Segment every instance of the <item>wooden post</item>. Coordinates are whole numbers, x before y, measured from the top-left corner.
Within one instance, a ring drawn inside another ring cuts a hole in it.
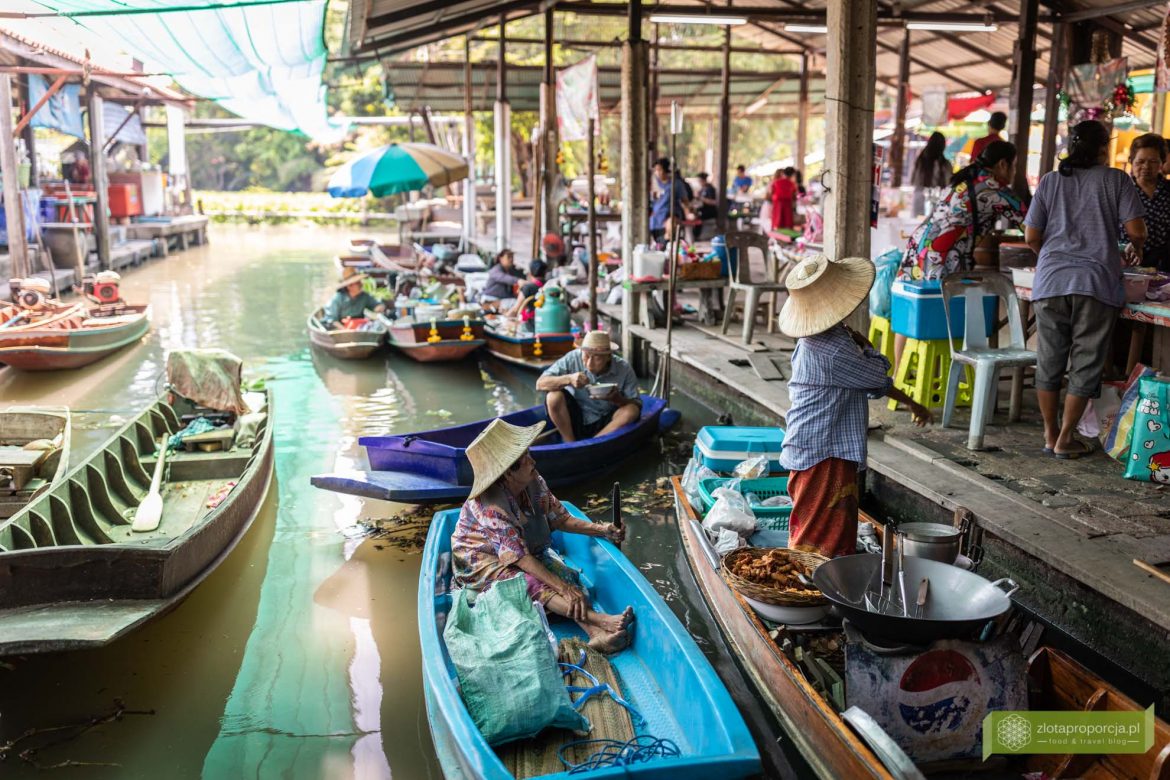
[[[730,120],[730,72],[731,26],[725,26],[724,31],[721,70],[721,92],[719,110],[719,121],[720,125],[719,142],[718,178],[716,183],[718,207],[717,205],[716,228],[719,233],[725,233],[728,228],[728,217],[729,205],[727,192],[728,186]],[[674,142],[674,128],[671,128],[672,151]]]
[[[1027,179],[1027,168],[1035,70],[1036,51],[1035,47],[1038,17],[1038,0],[1021,0],[1011,95],[1010,140],[1017,149],[1017,164],[1016,177],[1013,186],[1018,196],[1026,202],[1030,201],[1030,191]],[[1061,48],[1054,45],[1055,50]]]
[[[891,149],[890,161],[893,187],[900,188],[903,182],[903,171],[905,160],[906,130],[906,115],[909,96],[910,60],[910,29],[905,29],[900,52],[900,67],[898,81],[898,93],[896,105],[896,115],[895,132]]]
[[[556,114],[554,44],[555,35],[554,14],[553,7],[545,11],[545,48],[544,55],[545,61],[544,82],[541,95],[542,163],[544,180],[543,184],[542,207],[543,222],[542,233],[558,232],[558,205],[553,196],[557,189],[559,171],[556,161],[559,138]]]
[[[3,190],[9,254],[12,264],[13,277],[25,278],[30,271],[19,180],[19,173],[13,131],[13,109],[11,77],[7,72],[0,75],[0,168],[3,174]]]
[[[596,239],[595,187],[596,164],[595,141],[595,120],[590,116],[587,125],[588,182],[587,189],[587,217],[589,265],[588,281],[589,287],[589,318],[590,328],[595,331],[598,327],[597,290],[599,272]]]
[[[21,136],[24,140],[30,166],[30,186],[39,188],[39,172],[36,155],[35,131],[30,120],[21,131]],[[29,80],[33,74],[27,74],[20,81],[20,103],[27,107],[31,106],[29,95]],[[25,64],[22,59],[21,64]]]
[[[804,174],[805,159],[807,155],[807,141],[810,105],[809,94],[809,73],[810,57],[806,49],[801,55],[801,75],[799,89],[799,99],[798,110],[795,167]]]
[[[1056,137],[1059,121],[1060,103],[1058,93],[1064,82],[1069,44],[1068,27],[1063,23],[1057,22],[1053,24],[1049,69],[1046,85],[1045,108],[1045,119],[1043,128],[1039,170],[1041,176],[1055,168],[1056,148]],[[1153,131],[1158,132],[1156,124]]]
[[[472,99],[472,78],[470,58],[470,33],[464,39],[464,124],[462,136],[462,152],[468,162],[469,174],[465,183],[463,221],[463,229],[465,244],[465,251],[474,251],[476,232],[476,177],[473,104]]]
[[[509,248],[511,243],[511,114],[506,91],[506,60],[505,55],[506,41],[505,36],[506,16],[501,13],[499,25],[499,43],[497,65],[497,92],[494,110],[494,130],[496,199],[496,252]]]
[[[659,100],[659,77],[660,37],[660,25],[656,22],[653,27],[653,39],[650,44],[649,87],[649,98],[647,102],[647,129],[649,158],[655,160],[658,156],[659,126],[657,112],[657,107]]]
[[[108,180],[104,148],[103,99],[98,95],[96,85],[90,84],[87,91],[87,108],[89,123],[92,181],[96,197],[93,212],[93,226],[97,247],[99,267],[104,270],[111,270],[111,252],[108,213]]]
[[[622,89],[621,122],[622,238],[622,259],[627,279],[632,275],[633,246],[648,242],[648,183],[646,125],[647,46],[642,38],[641,21],[641,0],[628,0],[628,21],[629,39],[622,44],[621,85]],[[623,299],[622,349],[627,358],[633,355],[633,327],[636,316],[631,295],[627,292]]]

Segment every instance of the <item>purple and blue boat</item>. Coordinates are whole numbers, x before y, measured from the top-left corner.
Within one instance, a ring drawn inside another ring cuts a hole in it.
[[[466,448],[494,417],[468,424],[406,435],[361,437],[358,442],[366,448],[371,471],[352,471],[313,476],[311,481],[314,486],[336,492],[398,502],[421,504],[461,501],[466,498],[473,482],[472,470],[465,453]],[[643,395],[640,419],[607,435],[570,443],[563,442],[552,426],[530,449],[539,471],[550,486],[555,487],[581,482],[605,473],[661,429],[666,429],[678,419],[678,413],[667,409],[664,399]],[[546,408],[540,405],[505,415],[501,418],[515,425],[526,426],[547,420]]]

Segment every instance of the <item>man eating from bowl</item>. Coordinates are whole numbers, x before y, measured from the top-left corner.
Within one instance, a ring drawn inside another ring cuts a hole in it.
[[[641,401],[635,373],[626,361],[613,353],[613,346],[608,334],[602,331],[592,331],[585,336],[580,347],[564,355],[544,372],[536,382],[536,390],[546,393],[545,403],[549,419],[566,443],[606,435],[638,419],[641,409]]]

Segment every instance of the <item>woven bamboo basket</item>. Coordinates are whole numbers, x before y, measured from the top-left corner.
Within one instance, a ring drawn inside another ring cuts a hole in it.
[[[705,261],[707,262],[694,262],[680,263],[677,267],[678,279],[683,281],[698,280],[712,280],[720,278],[721,274],[721,263],[717,262]]]
[[[810,578],[817,567],[828,560],[825,556],[814,553],[778,548],[760,548],[752,547],[738,549],[725,554],[721,561],[721,573],[725,580],[743,595],[757,601],[778,606],[800,607],[827,604],[827,600],[819,590],[803,591],[786,590],[753,582],[740,576],[733,571],[733,566],[739,561],[745,559],[758,559],[771,552],[779,550],[790,561],[804,567],[806,575]]]

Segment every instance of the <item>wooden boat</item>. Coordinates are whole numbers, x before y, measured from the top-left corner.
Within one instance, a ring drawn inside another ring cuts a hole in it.
[[[616,614],[631,605],[637,617],[629,648],[609,658],[624,696],[646,722],[637,733],[673,740],[681,755],[591,772],[589,776],[696,780],[700,778],[738,778],[756,775],[760,769],[759,753],[729,693],[682,624],[637,568],[611,544],[592,537],[556,532],[553,545],[581,575],[581,580],[595,596],[594,608]],[[534,740],[506,746],[499,752],[488,745],[472,720],[460,696],[456,675],[441,635],[451,603],[451,536],[458,518],[458,509],[436,513],[427,537],[419,580],[418,613],[427,718],[445,777],[496,780],[513,777],[500,755],[505,750],[539,754],[579,738],[571,732],[545,732]],[[556,618],[550,623],[559,640],[584,635],[574,623]],[[568,778],[568,772],[539,775],[545,778]],[[578,518],[587,519],[576,507],[565,505]]]
[[[471,467],[465,453],[466,448],[495,417],[463,425],[405,435],[360,437],[359,443],[365,447],[372,472],[355,471],[313,476],[311,481],[315,486],[337,492],[408,503],[432,503],[466,499],[473,481]],[[638,420],[607,435],[565,444],[551,427],[530,449],[538,469],[550,486],[561,486],[584,481],[610,470],[662,427],[666,427],[678,418],[671,409],[664,414],[666,401],[650,396],[642,396],[642,411]],[[547,420],[546,408],[542,405],[505,415],[501,419],[516,425],[530,425]]]
[[[506,332],[497,326],[489,324],[485,329],[485,337],[488,351],[495,357],[511,364],[534,370],[542,371],[550,366],[559,358],[576,347],[574,333],[550,333],[518,335]]]
[[[409,318],[393,320],[381,315],[380,320],[386,326],[390,345],[415,360],[422,362],[439,362],[461,360],[484,346],[484,321],[479,319],[463,321],[457,319],[417,322]],[[437,336],[437,341],[430,340]]]
[[[359,330],[327,329],[321,322],[324,310],[319,308],[308,318],[307,325],[311,343],[336,357],[343,359],[363,359],[373,354],[381,345],[386,336],[386,328],[379,320],[371,320],[372,329]]]
[[[156,531],[138,533],[130,531],[134,510],[149,490],[159,437],[182,430],[187,419],[204,412],[185,398],[164,396],[110,437],[93,455],[69,470],[59,483],[0,525],[0,654],[48,652],[103,645],[174,607],[222,562],[248,530],[264,499],[273,473],[272,423],[267,416],[260,424],[253,445],[214,452],[181,450],[168,456],[165,470],[162,519]],[[231,445],[231,429],[202,434],[203,438]],[[265,402],[265,411],[272,410],[270,394],[255,394]]]
[[[701,526],[701,518],[685,496],[679,476],[671,479],[683,548],[700,589],[728,643],[774,715],[818,776],[830,780],[841,778],[873,778],[888,780],[906,776],[886,766],[876,752],[862,739],[769,636],[768,629],[741,596],[727,584],[719,571],[719,561]],[[1029,674],[1043,692],[1031,702],[1033,710],[1078,710],[1094,708],[1143,709],[1104,683],[1067,656],[1051,648],[1039,648],[1029,661]],[[1170,727],[1158,721],[1155,749],[1142,756],[1028,756],[1022,771],[1046,771],[1049,778],[1074,777],[1165,779],[1170,777]],[[1086,766],[1112,764],[1111,773],[1088,772]],[[890,745],[909,761],[891,740]]]
[[[10,408],[0,412],[0,520],[9,517],[56,484],[68,467],[71,428],[69,409]]]
[[[26,324],[18,324],[0,329],[0,362],[24,370],[50,370],[78,368],[92,363],[140,340],[150,329],[150,307],[118,303],[89,306],[83,304],[63,305],[53,314]]]
[[[368,246],[368,254],[370,259],[375,265],[388,270],[399,271],[415,271],[419,270],[423,262],[410,245],[387,245],[371,242]]]

